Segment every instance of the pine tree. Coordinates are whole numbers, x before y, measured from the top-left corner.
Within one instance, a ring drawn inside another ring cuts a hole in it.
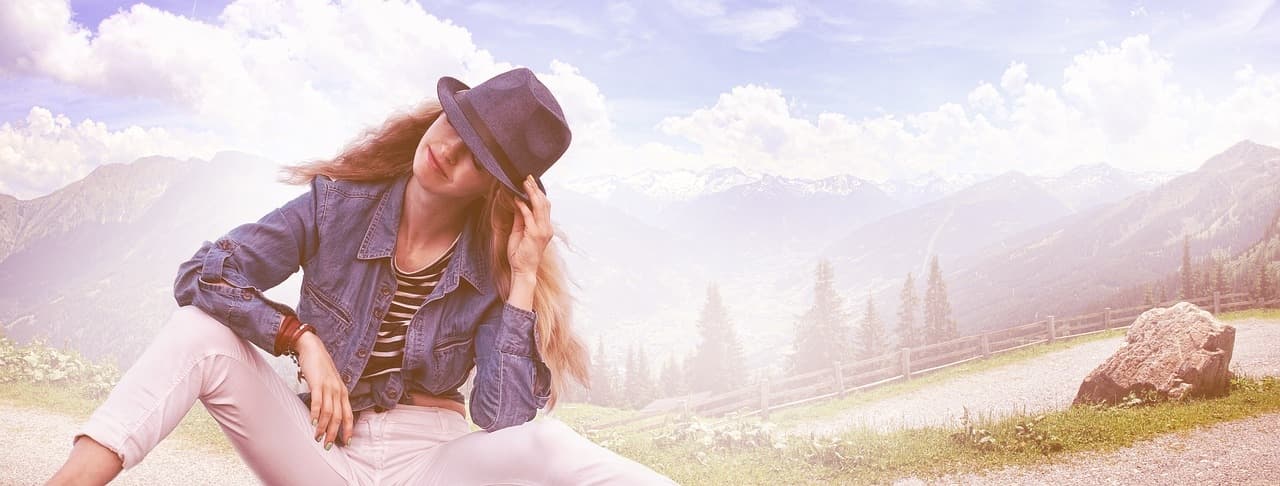
[[[604,338],[600,336],[596,353],[592,360],[591,387],[588,401],[592,404],[602,406],[615,406],[617,394],[615,392],[616,377],[613,368],[610,364],[605,351]]]
[[[900,341],[898,347],[915,347],[923,345],[924,341],[923,333],[916,323],[916,308],[919,303],[912,274],[909,271],[900,294],[901,301],[898,315],[899,319],[898,333]]]
[[[626,362],[625,383],[624,387],[627,405],[632,409],[641,409],[655,398],[655,394],[646,355],[642,344],[638,350],[634,346],[629,349]]]
[[[931,344],[952,339],[957,336],[956,325],[951,316],[951,311],[947,295],[946,284],[942,277],[938,257],[933,255],[931,262],[924,304],[924,311],[926,343]]]
[[[1230,290],[1230,286],[1228,282],[1227,273],[1225,267],[1225,261],[1221,258],[1215,258],[1214,263],[1214,291],[1221,293],[1228,293]]]
[[[637,377],[636,408],[643,408],[657,398],[658,393],[653,378],[648,357],[643,344],[641,344],[637,353],[636,361],[637,371],[636,373]]]
[[[701,342],[695,353],[692,363],[692,382],[694,391],[710,391],[717,392],[735,389],[743,384],[742,373],[742,349],[716,285],[708,286],[706,303],[703,307],[698,325],[701,336]]]
[[[864,359],[879,355],[885,352],[888,345],[884,328],[875,310],[873,298],[869,295],[868,298],[866,312],[859,335],[859,358]]]
[[[812,305],[797,321],[795,327],[795,338],[791,362],[792,371],[800,373],[828,367],[835,361],[845,359],[851,354],[852,341],[848,324],[848,315],[841,298],[836,291],[834,281],[834,272],[828,260],[821,260],[815,270],[814,300]]]
[[[1205,268],[1197,274],[1200,276],[1199,283],[1197,290],[1197,294],[1201,297],[1211,296],[1214,288],[1214,280],[1211,268]]]
[[[1183,255],[1181,272],[1182,278],[1182,285],[1179,299],[1186,300],[1192,299],[1195,294],[1194,289],[1195,280],[1191,263],[1189,237],[1184,235]]]
[[[1265,252],[1260,252],[1258,257],[1257,270],[1257,284],[1255,294],[1257,299],[1264,301],[1269,300],[1273,291],[1275,284],[1268,269],[1268,260],[1265,256]]]
[[[636,395],[639,387],[636,360],[636,351],[634,345],[628,347],[623,375],[623,395],[626,407],[635,409]]]
[[[660,373],[657,387],[661,396],[666,397],[672,397],[681,395],[685,393],[683,370],[681,368],[679,362],[674,354],[668,356],[668,358]]]

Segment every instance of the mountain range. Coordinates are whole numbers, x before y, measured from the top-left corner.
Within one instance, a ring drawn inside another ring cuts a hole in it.
[[[709,284],[718,284],[751,361],[762,368],[778,366],[788,349],[793,324],[812,299],[812,269],[820,257],[835,261],[840,292],[856,310],[867,295],[875,295],[883,316],[892,316],[903,276],[914,271],[919,283],[929,255],[939,254],[961,331],[1010,325],[1046,312],[1068,312],[1073,302],[1089,302],[1127,283],[1165,273],[1181,230],[1190,231],[1195,254],[1239,250],[1277,202],[1270,159],[1276,150],[1244,141],[1190,174],[1134,173],[1099,164],[1082,166],[1055,177],[1035,177],[1018,172],[873,182],[850,176],[803,179],[724,168],[646,173],[571,180],[549,187],[571,277],[577,285],[575,314],[580,330],[592,340],[602,339],[619,358],[635,342],[647,346],[654,361],[685,354],[697,343],[697,315]],[[208,161],[149,158],[125,165],[104,166],[84,179],[44,197],[26,201],[0,196],[0,321],[6,335],[22,340],[39,336],[78,347],[90,355],[114,355],[128,363],[172,309],[171,285],[176,267],[205,240],[212,240],[237,224],[256,219],[302,190],[275,183],[273,162],[230,151]],[[271,297],[289,304],[298,300],[295,279],[269,291]],[[1150,274],[1133,269],[1151,265]]]
[[[1189,238],[1191,255],[1198,259],[1216,251],[1235,256],[1259,242],[1280,205],[1280,149],[1244,141],[1209,159],[1199,168],[1147,191],[1137,192],[1121,200],[1082,211],[1013,235],[956,264],[957,270],[949,276],[953,311],[959,323],[971,330],[1001,327],[1050,315],[1071,315],[1102,310],[1088,307],[1127,286],[1156,279],[1181,265],[1183,237]]]

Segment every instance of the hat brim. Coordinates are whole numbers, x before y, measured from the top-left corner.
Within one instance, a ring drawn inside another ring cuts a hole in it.
[[[489,173],[520,198],[526,201],[530,199],[522,187],[508,178],[490,149],[483,141],[469,119],[465,116],[454,97],[460,92],[471,88],[453,77],[445,76],[439,79],[437,86],[437,93],[439,101],[450,123],[474,156]],[[535,182],[545,195],[546,190],[539,176],[534,175]]]

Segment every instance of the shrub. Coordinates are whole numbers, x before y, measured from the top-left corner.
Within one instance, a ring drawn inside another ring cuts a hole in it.
[[[80,386],[89,398],[100,398],[108,394],[120,377],[120,371],[112,364],[101,365],[93,363],[82,357],[78,352],[58,350],[47,346],[40,340],[36,340],[24,346],[19,346],[6,338],[0,336],[0,383],[30,382]]]

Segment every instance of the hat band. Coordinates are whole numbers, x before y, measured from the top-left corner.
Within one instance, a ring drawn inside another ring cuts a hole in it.
[[[497,141],[488,127],[465,95],[455,96],[455,98],[464,115],[468,120],[484,144],[494,156],[500,168],[514,187],[522,180],[514,169],[501,145]]]

